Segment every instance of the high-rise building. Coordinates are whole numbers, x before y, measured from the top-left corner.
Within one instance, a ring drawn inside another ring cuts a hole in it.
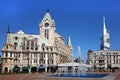
[[[70,37],[68,37],[68,42],[66,45],[64,38],[56,32],[56,28],[54,20],[51,18],[49,10],[47,10],[47,11],[41,22],[39,24],[40,34],[36,35],[31,34],[27,34],[21,30],[16,33],[11,33],[8,26],[8,29],[6,41],[1,51],[2,51],[2,72],[7,71],[5,72],[13,71],[16,67],[20,69],[21,72],[22,70],[26,68],[29,69],[29,72],[33,71],[31,70],[35,71],[39,70],[41,68],[45,68],[45,71],[50,71],[51,68],[51,70],[59,64],[62,63],[71,62],[72,60],[72,50],[73,50],[71,42]]]
[[[110,48],[110,35],[106,28],[105,19],[105,17],[103,17],[103,32],[101,40],[101,49],[104,50],[109,50]]]

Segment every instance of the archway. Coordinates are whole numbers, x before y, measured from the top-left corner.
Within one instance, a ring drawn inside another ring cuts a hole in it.
[[[37,67],[33,66],[32,65],[31,70],[32,73],[37,72]]]
[[[22,67],[22,72],[24,73],[28,73],[29,71],[29,67]]]
[[[19,65],[15,65],[13,69],[13,72],[18,73],[20,72],[20,67],[17,66]]]
[[[38,72],[45,72],[45,69],[46,67],[42,65],[41,64],[38,68]]]
[[[5,67],[4,72],[8,72],[8,67]]]

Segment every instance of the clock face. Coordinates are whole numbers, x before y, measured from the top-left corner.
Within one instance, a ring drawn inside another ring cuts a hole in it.
[[[49,25],[49,23],[45,23],[45,27],[48,27]]]

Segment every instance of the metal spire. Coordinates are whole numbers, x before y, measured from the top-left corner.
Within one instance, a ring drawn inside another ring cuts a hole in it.
[[[70,35],[68,38],[68,46],[73,46],[71,44]]]
[[[105,17],[103,17],[103,34],[104,36],[107,32],[105,22]]]
[[[10,33],[10,24],[8,24],[8,32],[6,33]]]

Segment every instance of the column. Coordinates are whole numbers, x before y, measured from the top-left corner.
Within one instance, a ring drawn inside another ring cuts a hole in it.
[[[23,60],[23,53],[20,53],[20,64],[22,64]]]
[[[5,57],[5,54],[4,51],[2,57]]]
[[[53,65],[57,65],[56,60],[57,62],[56,55],[56,54],[53,54]]]
[[[31,67],[33,64],[33,58],[34,60],[33,56],[32,58],[33,54],[31,54]]]
[[[38,68],[40,66],[39,64],[40,62],[39,61],[40,57],[39,59],[39,53],[37,53],[37,62]]]
[[[45,72],[47,72],[47,71],[48,63],[47,65],[48,61],[47,63],[48,58],[48,54],[46,52],[45,57],[45,66],[46,64]]]
[[[34,42],[33,50],[35,50],[35,39]]]
[[[28,42],[30,42],[29,45],[29,50],[31,50],[31,40]]]
[[[25,49],[26,51],[26,46],[27,42],[25,39]]]
[[[20,53],[20,72],[22,71],[23,63],[22,65],[23,59],[23,53]]]
[[[10,57],[10,53],[8,52],[7,51],[8,56],[6,57]]]

